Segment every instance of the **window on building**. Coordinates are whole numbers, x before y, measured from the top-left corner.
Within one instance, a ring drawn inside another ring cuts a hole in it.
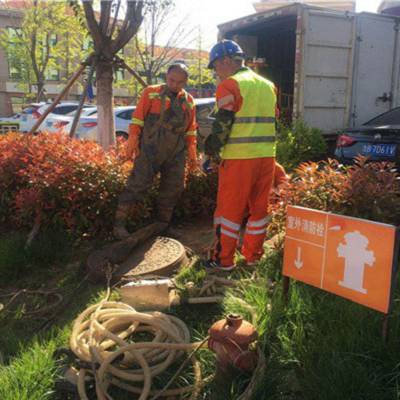
[[[20,80],[21,78],[21,72],[17,62],[14,60],[10,60],[9,58],[8,62],[9,66],[9,78],[12,80]]]
[[[124,80],[125,78],[125,71],[121,69],[119,69],[115,71],[114,76],[115,82],[119,82]]]
[[[19,36],[22,33],[21,28],[17,27],[7,27],[7,32],[10,39],[12,40],[19,37]]]
[[[58,69],[54,67],[47,67],[45,73],[45,80],[52,81],[56,81],[60,80],[60,73]]]
[[[45,80],[52,81],[56,81],[60,80],[60,71],[56,68],[53,66],[49,66],[46,68],[45,75]],[[57,34],[53,33],[49,35],[48,40],[50,51],[50,58],[51,60],[55,60],[55,58],[51,56],[51,48],[57,45],[58,40],[57,38]],[[43,50],[45,49],[46,43],[46,38],[43,38]]]
[[[7,57],[9,73],[9,78],[13,80],[19,80],[22,78],[21,73],[21,63],[19,59],[8,53]],[[21,33],[21,28],[11,27],[7,27],[7,31],[10,42],[13,43],[16,41]]]
[[[24,102],[22,97],[11,97],[11,101],[12,107],[14,113],[18,113],[22,111],[23,106]]]
[[[54,34],[51,34],[49,38],[49,42],[50,46],[54,46],[56,45],[58,41],[57,39],[57,35],[53,33]]]

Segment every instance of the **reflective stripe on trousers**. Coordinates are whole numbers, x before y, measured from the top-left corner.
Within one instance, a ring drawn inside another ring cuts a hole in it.
[[[249,220],[246,225],[246,229],[245,233],[247,234],[254,235],[265,235],[267,225],[271,218],[271,217],[267,216],[267,217],[257,220],[253,220],[253,221]]]
[[[217,203],[214,222],[216,226],[217,238],[214,254],[214,259],[219,261],[224,266],[231,266],[234,262],[234,257],[239,235],[240,224],[249,212],[250,216],[243,242],[242,253],[249,263],[259,259],[262,255],[265,230],[268,220],[266,216],[270,190],[274,174],[275,162],[274,158],[267,157],[262,158],[239,160],[224,160],[221,164],[219,170],[219,177]]]

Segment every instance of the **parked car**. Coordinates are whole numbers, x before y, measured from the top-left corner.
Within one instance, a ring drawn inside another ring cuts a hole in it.
[[[19,131],[20,121],[21,117],[21,113],[17,113],[9,117],[4,117],[0,118],[0,134],[4,134],[10,132],[15,132]]]
[[[26,132],[26,128],[28,123],[28,119],[30,119],[30,115],[34,113],[37,109],[46,104],[45,102],[40,102],[36,103],[32,103],[28,105],[22,110],[20,119],[19,123],[20,131],[22,132]]]
[[[335,155],[337,159],[344,163],[351,163],[357,155],[367,156],[370,160],[377,161],[393,161],[398,162],[400,158],[400,106],[380,115],[365,123],[360,127],[347,129],[338,137],[336,146]]]
[[[114,108],[114,112],[116,135],[118,137],[128,138],[129,131],[128,129],[132,119],[132,114],[136,107],[134,106],[125,106],[123,107],[118,107]],[[87,140],[97,140],[98,113],[89,116],[81,117],[78,124],[76,132],[76,138]],[[64,128],[68,131],[71,129],[72,121]]]
[[[45,120],[43,124],[45,126],[40,130],[45,130],[51,133],[62,132],[69,135],[72,125],[73,121],[75,117],[77,110],[75,110],[65,115],[61,115],[50,113],[48,117]],[[89,116],[93,115],[97,113],[97,106],[91,106],[87,105],[81,110],[80,119]]]
[[[197,121],[199,126],[199,143],[203,142],[210,132],[213,119],[210,117],[215,105],[215,98],[202,98],[200,99],[195,99]],[[75,137],[86,140],[97,140],[97,131],[98,117],[97,112],[93,112],[93,107],[88,107],[85,112],[83,111],[76,130]],[[127,139],[129,134],[129,125],[132,119],[132,114],[136,107],[134,106],[125,106],[123,107],[116,107],[114,110],[116,136]],[[56,131],[62,128],[64,132],[69,133],[72,125],[73,116],[68,115],[66,116],[54,116],[46,118],[45,122],[49,131]]]
[[[29,132],[38,120],[52,103],[43,103],[37,108],[32,108],[31,112],[25,114],[21,120],[21,128],[20,126],[22,132]],[[71,112],[76,110],[78,107],[78,101],[66,101],[58,104],[44,121],[39,129],[39,131],[45,130],[46,122],[47,118],[51,116],[51,114],[61,115],[65,115]]]

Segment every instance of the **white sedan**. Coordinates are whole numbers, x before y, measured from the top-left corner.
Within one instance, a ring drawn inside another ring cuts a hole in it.
[[[38,120],[52,103],[44,103],[37,108],[32,110],[32,112],[22,115],[21,121],[20,128],[22,132],[29,132]],[[53,109],[52,113],[48,115],[39,128],[39,131],[46,131],[46,119],[54,115],[65,115],[77,109],[79,103],[76,101],[62,101]]]
[[[76,110],[64,115],[59,115],[50,113],[43,123],[43,125],[40,130],[52,133],[63,132],[61,133],[69,134],[71,129],[74,118],[75,118]],[[97,113],[97,106],[85,106],[82,110],[80,115],[80,119],[89,116],[93,115]]]
[[[116,135],[117,137],[121,137],[128,138],[129,132],[129,125],[132,120],[132,114],[136,107],[134,106],[126,106],[122,107],[118,107],[114,108],[115,127]],[[88,116],[81,117],[79,121],[75,135],[76,138],[87,140],[92,140],[97,141],[97,133],[98,117],[97,113],[92,115]],[[69,132],[71,128],[72,122],[65,126],[65,130]]]

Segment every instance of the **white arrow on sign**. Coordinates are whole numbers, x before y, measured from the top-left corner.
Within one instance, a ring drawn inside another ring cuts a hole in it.
[[[301,259],[301,247],[298,246],[297,249],[297,257],[295,261],[294,260],[294,264],[297,269],[301,269],[303,267],[303,263]]]

